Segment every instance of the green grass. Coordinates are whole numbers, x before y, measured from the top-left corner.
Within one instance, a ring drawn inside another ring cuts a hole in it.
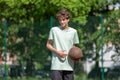
[[[30,77],[28,78],[24,77],[16,79],[15,78],[11,79],[12,78],[8,77],[7,80],[52,80],[49,78],[36,78]],[[85,75],[81,76],[75,76],[75,79],[73,80],[87,80]],[[6,80],[4,78],[0,78],[0,80]]]
[[[0,79],[1,80],[52,80],[49,78],[37,78],[31,77],[28,78],[24,77],[15,79],[17,78],[10,79],[12,78],[8,77],[7,79],[1,78]],[[75,79],[73,80],[101,80],[96,78],[94,79],[87,79],[86,75],[82,75],[78,76],[75,76]],[[120,80],[118,79],[104,79],[107,80]]]
[[[37,78],[39,79],[30,77],[28,78],[24,77],[22,78],[18,79],[20,78],[17,79],[13,78],[14,79],[8,78],[6,79],[8,80],[52,80],[49,78]],[[75,76],[75,80],[86,80],[85,76],[83,77]],[[0,78],[0,80],[6,80],[4,78]]]
[[[24,77],[20,78],[12,78],[8,77],[7,80],[51,80],[48,78],[34,78],[30,77],[28,78]],[[4,78],[0,78],[0,80],[6,80]]]

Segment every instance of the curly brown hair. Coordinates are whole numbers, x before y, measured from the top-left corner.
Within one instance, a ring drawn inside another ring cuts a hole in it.
[[[70,13],[66,8],[62,8],[61,10],[57,12],[56,16],[59,20],[59,18],[70,19],[71,18],[71,14]]]

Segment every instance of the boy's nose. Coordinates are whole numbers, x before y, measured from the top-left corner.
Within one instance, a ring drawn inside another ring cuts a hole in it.
[[[61,20],[61,23],[63,23],[63,20]]]

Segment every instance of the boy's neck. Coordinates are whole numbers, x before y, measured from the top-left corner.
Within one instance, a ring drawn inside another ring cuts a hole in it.
[[[60,27],[64,30],[69,29],[69,26],[64,26],[66,27]]]

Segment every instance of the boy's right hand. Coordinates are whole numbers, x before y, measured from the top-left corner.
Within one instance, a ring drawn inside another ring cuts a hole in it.
[[[61,51],[57,51],[57,53],[61,58],[65,58],[67,55],[65,50],[59,50]]]

